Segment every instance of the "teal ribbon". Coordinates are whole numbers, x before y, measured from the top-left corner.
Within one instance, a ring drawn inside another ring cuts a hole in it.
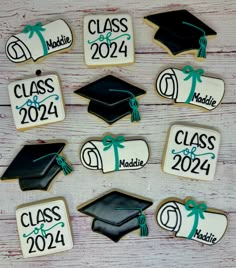
[[[114,38],[111,38],[112,32],[108,32],[105,37],[102,33],[97,39],[96,39],[92,41],[89,41],[88,39],[88,44],[92,44],[97,42],[98,41],[102,42],[105,41],[108,45],[109,46],[111,45],[112,41],[113,41],[120,38],[125,37],[127,37],[127,40],[130,40],[131,39],[131,35],[129,34],[123,34],[118,36]]]
[[[191,102],[194,95],[194,94],[196,87],[196,83],[199,82],[201,83],[202,82],[201,77],[204,73],[204,71],[203,69],[199,69],[195,70],[190,66],[188,65],[184,67],[182,71],[185,74],[187,74],[187,77],[183,80],[186,81],[192,78],[192,84],[190,92],[188,97],[185,103],[189,103]]]
[[[56,160],[58,165],[62,167],[63,172],[65,176],[69,174],[73,171],[73,168],[67,163],[65,158],[61,156],[57,153],[51,153],[49,154],[48,154],[34,160],[32,161],[35,162],[40,161],[40,160],[45,158],[49,156],[55,155],[57,156]]]
[[[42,27],[42,24],[43,23],[39,22],[34,25],[26,25],[23,30],[22,32],[26,34],[29,34],[29,39],[31,39],[35,33],[38,37],[39,38],[42,45],[44,54],[42,55],[44,56],[48,54],[48,50],[47,45],[44,38],[42,34],[43,31],[46,31],[46,29]]]
[[[148,228],[146,222],[146,217],[141,208],[124,208],[118,207],[120,208],[116,208],[116,210],[137,210],[139,211],[138,222],[140,229],[140,236],[148,236]]]
[[[119,157],[118,148],[124,148],[125,146],[120,143],[122,143],[126,140],[125,139],[123,136],[119,136],[116,138],[115,139],[111,136],[108,135],[103,138],[102,142],[105,147],[104,146],[103,151],[105,151],[109,150],[112,146],[114,150],[115,164],[115,171],[118,171],[119,169]]]
[[[200,37],[199,42],[200,46],[198,52],[197,57],[206,58],[206,54],[207,40],[206,35],[204,30],[198,27],[197,26],[187,22],[182,22],[183,24],[193,27],[198,30],[202,32],[204,34]]]
[[[65,224],[64,222],[59,222],[55,224],[51,227],[47,229],[44,229],[44,225],[45,226],[43,222],[40,226],[40,228],[35,227],[33,231],[28,234],[23,234],[23,237],[26,238],[32,235],[33,234],[37,235],[40,231],[42,233],[40,234],[44,237],[46,237],[48,231],[59,225],[61,225],[62,228],[63,226],[64,228]]]
[[[190,239],[193,237],[196,231],[198,226],[199,218],[203,219],[204,220],[205,218],[203,213],[207,210],[207,205],[205,203],[201,203],[197,205],[195,201],[193,200],[188,200],[185,205],[185,209],[189,211],[192,211],[186,216],[189,217],[194,216],[194,221],[192,229],[187,238]]]
[[[193,160],[197,157],[199,156],[210,155],[211,155],[211,159],[215,159],[215,154],[210,152],[206,153],[198,154],[195,153],[197,149],[196,145],[195,147],[194,145],[191,149],[187,148],[184,149],[180,151],[176,152],[174,148],[171,152],[173,153],[171,154],[179,154],[183,153],[183,155],[188,156]]]
[[[39,102],[38,97],[37,95],[33,96],[32,100],[30,99],[27,100],[23,105],[19,106],[17,104],[16,109],[18,109],[18,110],[24,107],[25,105],[29,107],[32,106],[33,106],[38,109],[41,103],[42,103],[48,99],[48,98],[55,97],[55,100],[59,100],[59,95],[55,94],[53,94],[49,96],[40,101]]]
[[[113,89],[109,89],[109,91],[114,92],[121,92],[126,93],[130,95],[131,95],[132,98],[129,100],[129,104],[132,110],[131,117],[131,122],[138,121],[142,120],[141,119],[140,114],[138,110],[139,104],[134,94],[131,92],[127,90],[121,90]]]

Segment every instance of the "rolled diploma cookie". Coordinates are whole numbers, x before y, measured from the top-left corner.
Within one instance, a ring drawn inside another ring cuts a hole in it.
[[[174,69],[170,68],[165,70],[158,76],[156,85],[158,93],[165,98],[174,99],[176,103],[188,103],[187,101],[189,97],[191,91],[192,85],[192,78],[187,80],[183,80],[189,75],[182,72],[182,70]],[[194,92],[194,96],[189,103],[194,105],[199,106],[208,110],[212,110],[217,107],[220,103],[223,97],[224,93],[224,81],[220,79],[204,76],[200,76],[202,82],[196,81],[196,87]],[[209,99],[205,104],[199,100],[204,98]],[[213,97],[210,99],[208,98]]]
[[[89,169],[101,170],[102,169],[104,173],[110,172],[115,170],[115,159],[114,148],[112,147],[108,150],[104,151],[104,144],[100,141],[90,141],[85,143],[81,150],[81,161],[83,165]],[[126,141],[121,144],[125,147],[123,148],[118,148],[119,161],[119,170],[132,169],[139,169],[143,167],[147,163],[149,156],[149,151],[148,146],[146,142],[142,140],[132,140],[130,141]],[[124,165],[128,162],[129,163],[134,162],[138,164],[134,166],[130,165]],[[124,164],[120,164],[121,162]]]
[[[25,61],[31,58],[35,61],[41,57],[46,56],[41,42],[39,36],[35,31],[31,38],[29,38],[30,33],[22,33],[14,35],[8,39],[6,46],[6,54],[10,60],[17,63]],[[73,41],[73,38],[71,30],[65,21],[60,19],[47,24],[41,27],[46,30],[40,32],[44,39],[48,49],[48,54],[61,50],[63,50],[71,46]],[[55,46],[51,44],[54,42],[59,44],[58,39],[65,39],[60,43],[66,43],[64,44],[57,45]]]

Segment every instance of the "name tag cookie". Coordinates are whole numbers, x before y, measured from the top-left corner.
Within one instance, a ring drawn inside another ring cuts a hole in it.
[[[34,25],[26,25],[21,33],[11,36],[7,42],[6,47],[6,54],[10,61],[15,63],[19,63],[24,62],[30,59],[35,61],[52,53],[60,51],[67,49],[72,46],[73,40],[72,31],[66,22],[61,19],[52,22],[45,25],[39,22]]]
[[[201,203],[197,204],[194,200],[190,199],[186,199],[184,202],[180,200],[176,199],[167,199],[159,206],[157,214],[157,223],[164,229],[173,232],[175,232],[175,236],[192,240],[208,245],[214,245],[220,241],[224,235],[226,231],[228,223],[227,217],[223,211],[208,208],[205,203]]]
[[[24,258],[47,255],[71,249],[73,246],[73,242],[71,233],[71,229],[67,211],[66,205],[63,199],[56,199],[52,200],[44,200],[39,203],[27,204],[20,208],[16,209],[16,216],[19,236],[20,238],[21,247]]]
[[[163,164],[163,171],[170,174],[182,177],[186,177],[194,179],[204,180],[209,181],[213,180],[216,168],[218,152],[220,143],[220,133],[214,130],[210,129],[192,126],[182,125],[173,125],[170,129]]]
[[[90,15],[84,17],[84,45],[85,61],[87,65],[92,66],[107,65],[126,64],[134,62],[134,36],[133,32],[132,19],[130,15],[126,14],[108,14],[106,15]]]
[[[23,80],[10,83],[8,86],[9,95],[12,109],[13,116],[16,127],[19,130],[56,122],[64,120],[65,116],[64,105],[60,85],[59,79],[57,75],[46,75]]]
[[[203,108],[207,110],[212,110],[216,108],[221,102],[223,98],[225,90],[224,81],[220,79],[211,77],[203,76],[205,70],[201,69],[194,70],[191,66],[185,66],[182,70],[171,68],[165,70],[160,73],[157,79],[156,86],[157,91],[160,96],[170,99],[174,99],[175,103],[180,103],[191,104]]]
[[[102,141],[96,140],[92,140],[85,143],[82,148],[80,153],[81,161],[84,166],[89,169],[96,170],[101,170],[105,173],[113,171],[126,170],[134,170],[143,168],[146,164],[149,158],[149,149],[147,143],[143,140],[128,140],[127,142],[123,136],[119,136],[115,138],[111,136],[105,136]]]

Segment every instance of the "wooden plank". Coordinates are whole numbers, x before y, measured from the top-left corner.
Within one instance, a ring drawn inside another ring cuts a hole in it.
[[[236,54],[229,54],[225,53],[219,54],[209,54],[206,62],[202,63],[192,62],[192,56],[188,55],[184,56],[184,58],[180,57],[175,60],[164,54],[136,54],[136,63],[129,66],[117,67],[97,68],[93,69],[85,66],[82,54],[70,54],[69,52],[65,54],[58,54],[38,64],[27,64],[19,66],[10,62],[4,55],[0,55],[1,66],[0,79],[0,105],[10,105],[7,86],[10,82],[35,76],[36,70],[41,69],[44,74],[53,73],[59,74],[66,104],[79,104],[84,105],[88,104],[88,100],[76,95],[74,91],[108,74],[114,75],[137,86],[146,90],[147,95],[140,97],[140,103],[145,104],[170,104],[173,102],[157,95],[155,82],[159,73],[163,70],[170,67],[175,67],[181,69],[186,65],[192,65],[194,69],[203,68],[207,76],[218,77],[224,79],[226,88],[223,103],[235,103],[236,87],[236,73],[235,68]]]

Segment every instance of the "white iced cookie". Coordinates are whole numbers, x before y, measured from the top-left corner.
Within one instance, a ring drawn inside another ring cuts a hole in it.
[[[101,170],[105,173],[113,171],[126,170],[134,170],[143,168],[146,164],[149,158],[149,149],[147,143],[143,140],[131,140],[125,141],[124,136],[118,136],[116,139],[111,136],[105,136],[102,141],[94,140],[89,141],[84,144],[81,150],[80,155],[81,161],[84,166],[89,169],[96,170]]]
[[[189,199],[184,203],[178,200],[179,201],[169,199],[160,205],[157,214],[157,222],[162,228],[172,232],[175,232],[175,236],[178,237],[190,239],[196,241],[209,245],[213,245],[219,242],[223,236],[227,228],[228,221],[226,216],[224,212],[212,209],[208,209],[205,203],[196,204],[194,200]]]
[[[180,125],[176,124],[170,128],[169,135],[164,155],[163,166],[163,171],[170,174],[182,177],[186,177],[194,179],[204,180],[209,181],[213,180],[216,168],[218,152],[220,143],[220,135],[217,131],[210,129],[192,126],[184,125]]]
[[[73,38],[71,30],[66,22],[61,19],[52,22],[45,25],[39,22],[34,25],[26,25],[23,30],[22,33],[14,35],[10,37],[6,44],[6,54],[10,61],[15,63],[19,63],[24,62],[30,59],[36,61],[41,58],[46,56],[51,53],[67,49],[71,46],[73,42]]]
[[[134,36],[133,32],[132,19],[130,15],[126,14],[107,14],[103,15],[90,15],[84,17],[84,47],[85,63],[90,66],[109,65],[126,64],[134,62]]]
[[[37,203],[27,204],[22,206],[16,210],[16,216],[19,236],[20,238],[21,247],[24,258],[47,255],[71,249],[73,247],[73,243],[70,224],[68,217],[67,209],[65,203],[63,199],[55,199],[51,200],[43,200]]]
[[[185,66],[182,70],[171,68],[165,70],[160,73],[157,79],[156,84],[156,88],[158,93],[163,97],[167,98],[172,99],[177,103],[181,103],[190,104],[201,107],[207,110],[213,110],[219,105],[223,98],[225,90],[224,81],[220,79],[206,76],[203,76],[204,71],[201,69],[195,70],[190,66]]]
[[[64,120],[65,116],[64,105],[60,85],[59,79],[57,75],[51,74],[52,75],[39,76],[32,78],[24,80],[13,82],[8,85],[8,88],[12,111],[15,125],[18,130],[23,130],[29,128],[60,121]]]

